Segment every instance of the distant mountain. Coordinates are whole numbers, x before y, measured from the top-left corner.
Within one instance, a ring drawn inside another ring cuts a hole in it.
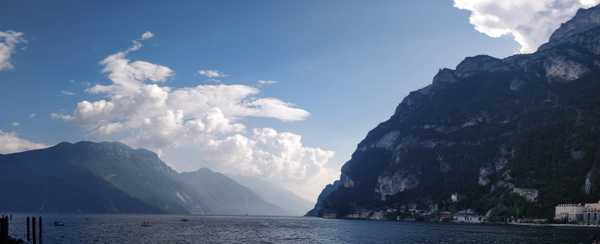
[[[38,150],[0,156],[0,193],[2,197],[0,204],[0,211],[23,212],[84,213],[165,213],[166,211],[129,195],[110,183],[86,169],[72,164],[65,160],[65,154],[56,152],[65,145],[61,145],[54,148]]]
[[[248,189],[220,174],[207,170],[201,170],[197,172],[179,174],[164,163],[153,152],[142,149],[133,149],[121,143],[109,142],[96,143],[90,142],[62,143],[49,148],[5,155],[0,155],[0,193],[2,197],[0,203],[0,211],[23,212],[92,213],[132,213],[221,214],[228,215],[243,214],[262,215],[272,213],[279,214],[282,210],[265,202]]]
[[[286,213],[286,215],[301,216],[314,206],[314,204],[296,195],[288,190],[278,186],[256,177],[244,176],[229,176],[233,179],[252,190],[254,192],[258,194],[264,200],[283,209]]]
[[[499,59],[488,56],[468,57],[454,69],[443,69],[434,77],[431,85],[409,94],[397,108],[393,116],[368,133],[348,162],[343,166],[341,179],[326,187],[321,194],[315,207],[307,215],[340,218],[369,218],[376,219],[409,216],[417,210],[422,214],[472,209],[493,219],[502,219],[508,217],[552,217],[555,204],[563,203],[596,202],[600,197],[600,95],[600,6],[585,10],[580,10],[574,18],[560,27],[548,42],[535,53]]]
[[[244,215],[248,214],[255,215],[289,215],[286,212],[277,206],[266,202],[257,194],[248,188],[222,174],[214,172],[208,169],[204,168],[193,172],[180,173],[179,180],[186,186],[193,197],[198,200],[199,205],[192,208],[201,210],[205,209],[209,209],[213,212],[218,213],[227,213],[233,215]]]
[[[182,188],[181,184],[177,180],[178,174],[159,159],[157,155],[150,151],[142,149],[133,149],[124,144],[112,142],[95,143],[89,142],[81,142],[76,144],[66,143],[61,143],[54,147],[48,149],[52,154],[54,163],[63,163],[82,168],[86,170],[127,194],[133,197],[169,213],[187,213],[187,203],[192,200]],[[51,164],[52,161],[45,161]]]

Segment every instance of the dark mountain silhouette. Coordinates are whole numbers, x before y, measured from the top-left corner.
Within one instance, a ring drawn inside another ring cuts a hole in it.
[[[394,218],[407,215],[419,209],[423,214],[472,209],[493,219],[501,219],[509,216],[522,217],[552,217],[555,204],[571,202],[597,202],[600,197],[600,95],[600,6],[586,10],[580,10],[577,15],[555,32],[550,41],[533,54],[517,55],[503,59],[483,55],[467,58],[454,69],[443,69],[435,76],[431,85],[409,94],[397,108],[393,116],[368,133],[348,162],[343,166],[341,179],[326,187],[314,208],[307,215],[343,218]]]

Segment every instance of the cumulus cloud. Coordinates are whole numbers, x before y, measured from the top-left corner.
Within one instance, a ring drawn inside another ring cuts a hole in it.
[[[217,70],[203,69],[202,69],[198,71],[198,75],[199,74],[208,78],[214,79],[219,78],[223,78],[227,76],[227,75]]]
[[[24,34],[20,32],[10,31],[5,31],[7,32],[0,31],[0,71],[5,70],[12,69],[13,67],[11,60],[12,55],[16,52],[16,48],[18,44],[24,42],[25,40],[23,37]]]
[[[17,127],[20,126],[20,123],[15,121],[16,122],[12,122],[11,124],[13,127]]]
[[[225,173],[263,177],[296,188],[300,195],[304,191],[316,194],[322,185],[309,190],[304,189],[305,185],[298,182],[312,182],[322,178],[326,164],[333,155],[332,151],[303,145],[301,136],[293,133],[281,132],[271,128],[249,128],[243,121],[247,118],[266,118],[284,121],[297,121],[306,119],[310,114],[306,111],[290,103],[271,97],[260,97],[260,89],[245,85],[206,84],[190,87],[172,88],[156,82],[166,80],[174,73],[170,68],[144,61],[132,61],[127,58],[127,54],[142,47],[142,39],[134,42],[130,49],[110,55],[100,62],[105,73],[111,82],[109,84],[92,86],[87,92],[103,96],[101,100],[79,102],[73,112],[69,114],[54,113],[51,117],[82,125],[91,135],[104,139],[116,138],[134,147],[142,147],[154,150],[179,170],[192,170],[203,166],[207,166]]]
[[[0,154],[6,154],[19,152],[36,149],[44,148],[49,146],[43,144],[35,143],[25,139],[19,138],[16,133],[12,132],[4,132],[0,130]]]
[[[155,36],[154,35],[152,32],[147,31],[143,33],[141,37],[141,40],[146,40],[151,38]]]
[[[470,23],[473,24],[476,30],[491,37],[497,38],[507,35],[511,35],[520,46],[520,51],[524,53],[534,52],[539,46],[547,41],[552,33],[563,23],[573,17],[579,8],[588,8],[598,4],[600,0],[489,0],[454,0],[454,7],[461,9],[471,11]]]
[[[148,35],[146,31],[139,40],[134,40],[132,46],[126,50],[110,55],[99,63],[104,66],[103,72],[107,74],[112,83],[111,85],[95,85],[87,90],[92,93],[103,93],[111,95],[130,95],[141,89],[146,81],[155,82],[164,82],[170,77],[174,75],[174,71],[165,66],[155,64],[144,61],[131,61],[126,58],[129,53],[138,50],[143,46],[141,41],[152,37],[154,35]]]

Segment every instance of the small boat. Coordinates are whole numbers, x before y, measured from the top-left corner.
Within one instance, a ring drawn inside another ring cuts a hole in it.
[[[179,221],[184,222],[189,222],[189,219],[185,218],[183,218]]]
[[[55,221],[53,222],[54,226],[61,227],[65,225],[63,222],[59,221]]]
[[[144,227],[151,227],[152,226],[150,222],[146,221],[142,222],[141,226]]]

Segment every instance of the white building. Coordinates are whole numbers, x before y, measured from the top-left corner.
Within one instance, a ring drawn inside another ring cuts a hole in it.
[[[600,202],[596,203],[588,204],[585,204],[585,209],[583,215],[583,224],[588,225],[600,225]]]
[[[580,204],[563,204],[556,206],[555,211],[555,220],[562,222],[583,224],[588,225],[600,225],[600,202],[596,203]]]
[[[585,209],[584,205],[580,204],[560,204],[555,207],[555,220],[563,222],[574,223],[575,223],[579,222],[583,220],[583,214]]]
[[[452,222],[459,223],[480,223],[484,222],[484,218],[481,216],[477,214],[473,211],[473,210],[469,209],[467,210],[463,210],[458,212],[452,216]]]

